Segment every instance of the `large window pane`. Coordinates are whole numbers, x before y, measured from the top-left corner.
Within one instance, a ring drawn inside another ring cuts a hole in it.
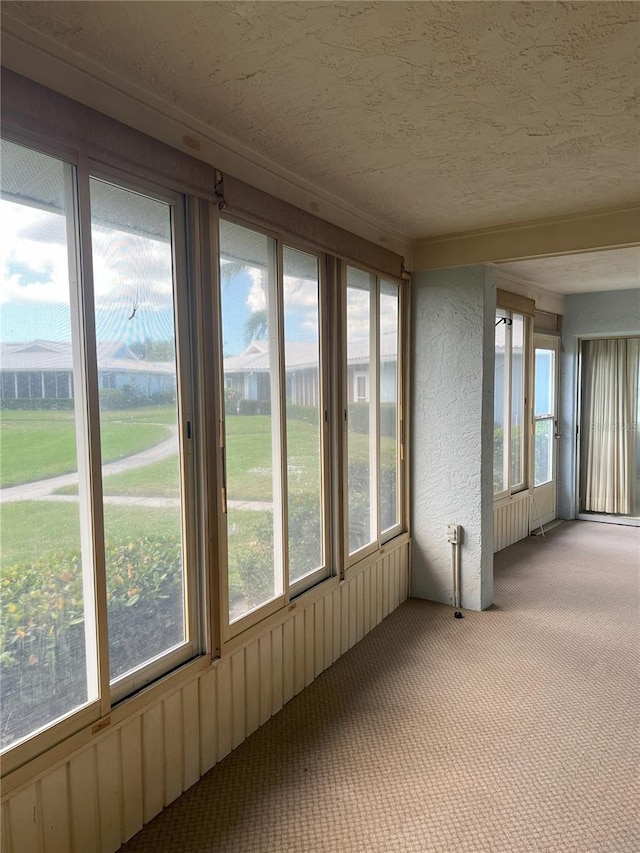
[[[524,479],[524,438],[523,434],[524,412],[524,319],[522,315],[513,313],[511,331],[511,423],[510,427],[511,455],[511,462],[510,483],[512,487],[521,484]]]
[[[554,424],[552,419],[542,419],[535,422],[534,448],[535,455],[534,474],[534,485],[539,486],[552,480],[553,476],[553,470],[552,468],[553,458]]]
[[[348,526],[349,552],[352,553],[375,540],[377,536],[377,508],[374,490],[376,477],[375,406],[375,377],[372,373],[374,345],[374,319],[372,304],[376,290],[375,276],[350,267],[347,272],[346,314],[348,414],[347,445],[348,468],[347,472],[348,490]]]
[[[506,316],[501,313],[496,315],[495,338],[494,417],[493,479],[493,488],[494,494],[507,490],[508,480],[505,463],[505,445],[508,428],[508,382],[509,370],[507,346],[507,326],[505,322]]]
[[[322,406],[320,376],[319,275],[317,258],[284,246],[283,253],[286,396],[287,467],[288,475],[288,517],[289,581],[294,583],[323,565],[322,436]]]
[[[399,290],[397,285],[381,281],[380,292],[380,354],[379,359],[380,381],[380,497],[381,528],[382,534],[400,523],[399,498],[400,438],[398,434],[399,383],[398,334],[399,312]]]
[[[280,461],[277,416],[271,412],[278,385],[275,288],[275,240],[223,220],[220,224],[220,256],[223,352],[224,359],[227,493],[228,576],[230,621],[234,621],[283,592],[283,579],[279,524],[274,522],[274,507],[279,512],[278,489],[273,484],[279,482]]]
[[[92,232],[103,483],[110,664],[111,680],[118,679],[186,640],[183,516],[178,430],[176,350],[171,212],[169,205],[92,178],[91,183]]]
[[[535,348],[535,377],[534,400],[534,416],[554,415],[555,385],[555,353],[553,349]]]
[[[86,447],[83,440],[83,408],[79,325],[70,305],[77,305],[77,296],[69,291],[76,274],[72,166],[5,141],[2,145],[1,256],[1,338],[2,404],[0,408],[0,522],[2,539],[0,665],[2,714],[1,741],[2,750],[97,697],[97,664],[92,580],[90,521],[77,499],[69,501],[58,492],[70,484],[77,492],[79,463],[83,472],[82,487],[86,489]],[[68,382],[57,385],[57,376],[65,376]]]

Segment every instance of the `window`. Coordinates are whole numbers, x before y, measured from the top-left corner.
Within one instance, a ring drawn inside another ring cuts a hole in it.
[[[180,417],[178,387],[176,312],[174,301],[175,255],[172,221],[176,214],[170,203],[145,196],[96,178],[90,180],[95,319],[98,373],[110,379],[99,405],[102,460],[102,488],[106,499],[103,507],[110,670],[111,682],[118,682],[117,694],[128,692],[126,681],[139,682],[134,673],[148,662],[182,646],[189,638],[186,602],[183,477],[180,462]],[[121,389],[114,389],[112,367],[116,360],[125,378]],[[131,446],[115,439],[113,430],[126,429]],[[115,454],[128,456],[126,467],[113,460]],[[135,453],[139,447],[146,455]]]
[[[347,537],[349,554],[356,554],[389,537],[399,530],[401,523],[400,503],[401,489],[401,419],[399,337],[399,287],[396,283],[382,281],[372,274],[348,265],[346,269],[345,308],[347,399],[346,473],[347,483]]]
[[[534,485],[539,486],[551,481],[554,475],[553,470],[553,454],[555,434],[555,407],[556,353],[554,348],[536,346],[535,350],[534,423]]]
[[[4,139],[0,218],[3,230],[0,386],[0,524],[2,528],[0,654],[2,721],[0,748],[8,772],[110,713],[115,704],[200,654],[226,642],[328,577],[349,543],[340,571],[402,532],[403,457],[400,283],[351,267],[309,245],[220,216],[212,204],[136,177],[133,163],[122,172],[44,140],[38,151]],[[210,226],[219,227],[218,256],[210,256]],[[218,561],[211,559],[208,542],[216,540]],[[209,292],[219,263],[219,289]],[[213,482],[222,487],[214,500]]]
[[[525,338],[529,324],[524,315],[499,309],[496,315],[495,338],[494,444],[493,469],[494,496],[524,489],[526,478],[526,449],[527,439],[525,427],[526,385],[526,351]]]
[[[243,377],[242,392],[234,391],[225,378],[224,412],[225,430],[226,547],[229,624],[235,623],[269,603],[281,604],[283,599],[326,576],[325,474],[323,376],[321,357],[320,272],[318,257],[281,244],[274,238],[228,221],[220,222],[220,256],[223,363],[224,377]]]
[[[98,719],[114,702],[191,657],[198,650],[192,521],[187,485],[193,481],[184,442],[184,413],[190,406],[189,384],[180,380],[181,348],[188,344],[188,335],[180,333],[180,313],[175,295],[178,281],[185,287],[181,246],[184,241],[181,196],[152,196],[79,171],[75,165],[3,140],[2,198],[0,208],[6,250],[3,257],[3,391],[14,390],[11,408],[0,406],[0,522],[2,526],[2,624],[0,649],[3,751],[56,725]],[[100,388],[100,374],[112,375],[115,367],[127,379],[120,388]],[[90,188],[86,208],[80,209],[78,184]],[[80,217],[91,221],[91,232],[80,232]],[[4,367],[13,367],[15,387],[5,378]]]

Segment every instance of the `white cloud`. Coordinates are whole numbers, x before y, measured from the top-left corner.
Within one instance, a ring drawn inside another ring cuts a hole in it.
[[[69,271],[66,247],[66,231],[64,218],[56,214],[2,201],[0,205],[0,228],[3,238],[0,248],[0,303],[32,302],[45,303],[69,303]]]

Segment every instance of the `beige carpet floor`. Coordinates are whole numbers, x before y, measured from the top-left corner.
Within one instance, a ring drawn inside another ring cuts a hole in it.
[[[640,852],[639,789],[639,705],[638,568],[640,561],[640,529],[585,522],[564,523],[544,537],[532,537],[496,555],[496,604],[491,610],[454,621],[450,607],[416,600],[407,602],[124,847],[126,853],[229,851],[235,853],[389,853],[393,851],[491,853],[546,851],[557,853],[636,853]]]

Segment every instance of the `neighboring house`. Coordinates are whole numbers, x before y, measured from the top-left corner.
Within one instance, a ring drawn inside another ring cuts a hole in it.
[[[0,350],[0,399],[69,399],[74,397],[72,348],[70,342],[56,342],[36,340],[28,343],[2,343]],[[139,396],[150,397],[158,393],[175,391],[175,367],[173,362],[148,362],[138,357],[124,342],[98,342],[98,364],[99,384],[100,390],[132,388]]]
[[[259,340],[251,343],[241,355],[225,357],[224,364],[225,388],[237,391],[244,399],[265,402],[270,400],[270,381],[269,344],[267,340]],[[297,405],[314,406],[318,405],[318,347],[316,342],[286,342],[286,395],[289,402]],[[370,398],[370,383],[369,372],[370,356],[368,339],[359,339],[348,343],[347,374],[348,402],[368,402]],[[394,332],[380,336],[380,403],[395,402],[397,398],[397,337]]]

